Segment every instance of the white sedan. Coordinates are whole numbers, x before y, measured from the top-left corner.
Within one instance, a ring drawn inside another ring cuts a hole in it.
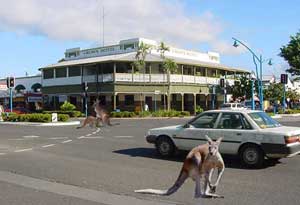
[[[181,150],[189,150],[200,144],[206,143],[205,134],[214,139],[224,137],[220,146],[220,152],[224,154],[230,154],[239,156],[243,164],[249,167],[257,167],[261,166],[265,158],[279,159],[285,157],[290,157],[300,153],[300,128],[294,127],[283,126],[264,112],[260,111],[246,110],[214,110],[203,112],[183,125],[177,125],[173,126],[150,129],[147,134],[146,138],[147,142],[154,144],[159,154],[163,156],[170,156],[174,154],[176,149]]]

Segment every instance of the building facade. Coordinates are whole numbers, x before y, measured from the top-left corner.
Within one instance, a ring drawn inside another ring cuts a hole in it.
[[[193,112],[198,105],[205,109],[216,108],[224,101],[224,95],[218,88],[220,77],[227,78],[226,82],[231,85],[234,83],[234,76],[249,72],[245,70],[229,67],[220,64],[220,57],[218,53],[211,52],[203,53],[170,47],[168,51],[164,53],[166,57],[174,60],[178,66],[177,71],[169,75],[165,73],[162,64],[163,60],[158,51],[159,44],[152,40],[137,38],[120,41],[119,45],[115,45],[83,50],[79,48],[67,49],[65,53],[65,57],[57,63],[40,68],[42,72],[42,90],[44,98],[45,106],[55,109],[64,101],[67,100],[76,105],[79,109],[83,109],[84,99],[84,92],[82,84],[87,83],[88,87],[88,102],[90,106],[97,97],[100,99],[101,103],[111,110],[121,110],[138,111],[143,108],[145,102],[151,111],[162,109],[170,109],[183,110]],[[133,66],[138,48],[141,43],[153,46],[145,58],[146,64],[145,69],[138,70]]]
[[[13,103],[13,107],[19,107],[26,108],[32,111],[42,107],[42,99],[41,86],[42,88],[41,81],[41,75],[35,75],[37,76],[33,76],[19,77],[15,78],[15,85],[12,89]],[[9,103],[10,93],[8,87],[7,89],[7,84],[6,79],[0,79],[0,101],[5,107],[9,107]]]

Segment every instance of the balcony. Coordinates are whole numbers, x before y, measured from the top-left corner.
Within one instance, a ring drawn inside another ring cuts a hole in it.
[[[143,83],[143,82],[148,83],[167,83],[168,79],[167,74],[142,74],[120,73],[115,73],[115,81],[118,82],[128,82],[128,83],[132,82]],[[86,75],[88,76],[83,76],[71,77],[61,78],[43,79],[42,85],[44,86],[70,85],[80,84],[83,82],[93,83],[97,82],[97,75]],[[173,84],[180,84],[184,83],[195,84],[202,84],[219,85],[219,78],[207,77],[200,76],[186,75],[170,74],[170,82]],[[108,74],[98,75],[98,82],[112,82],[114,81],[112,72]],[[233,85],[235,79],[227,79],[229,85]]]

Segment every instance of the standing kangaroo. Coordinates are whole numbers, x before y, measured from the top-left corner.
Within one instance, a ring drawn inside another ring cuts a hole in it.
[[[102,121],[104,123],[110,126],[112,126],[112,125],[110,121],[110,116],[108,112],[104,107],[100,105],[100,102],[97,98],[93,105],[94,109],[94,110],[96,113],[96,117]]]
[[[187,178],[191,177],[195,182],[195,198],[203,197],[204,198],[224,198],[222,196],[215,194],[216,190],[224,171],[225,167],[222,157],[218,150],[221,142],[222,138],[220,138],[216,141],[212,141],[206,134],[206,138],[209,142],[206,144],[200,145],[192,149],[188,154],[183,164],[182,168],[178,177],[173,186],[166,190],[149,189],[135,190],[135,192],[140,193],[148,194],[165,195],[170,195],[176,192],[183,184]],[[211,179],[214,169],[218,169],[218,176],[215,184],[211,184]],[[204,186],[204,193],[201,192],[201,188],[200,179],[203,173],[205,177]]]

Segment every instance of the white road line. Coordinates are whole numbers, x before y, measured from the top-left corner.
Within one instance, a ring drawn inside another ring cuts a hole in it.
[[[82,139],[86,137],[84,136],[79,136],[81,137],[77,137],[77,139]]]
[[[16,150],[14,152],[18,153],[19,152],[32,151],[33,149],[34,148],[30,148],[26,149]]]
[[[50,144],[42,146],[44,148],[55,146],[55,144]]]
[[[93,136],[89,137],[84,137],[84,139],[104,139],[104,137],[100,136]]]
[[[0,153],[0,155],[6,155],[8,153]]]
[[[96,134],[97,132],[96,131],[91,134]]]
[[[112,136],[115,138],[134,138],[134,136]]]
[[[54,140],[68,139],[68,137],[51,137],[53,138],[48,138]]]
[[[18,138],[16,139],[9,139],[7,140],[16,141],[21,141],[26,139],[22,138]]]
[[[23,136],[23,138],[26,138],[24,139],[29,138],[39,138],[41,136],[30,135],[28,136]]]
[[[67,140],[62,142],[60,143],[67,143],[73,141],[71,140]]]
[[[88,137],[92,135],[93,134],[87,134],[86,136]]]

